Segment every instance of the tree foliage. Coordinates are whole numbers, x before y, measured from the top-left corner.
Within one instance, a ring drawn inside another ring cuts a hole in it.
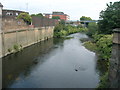
[[[93,34],[97,33],[98,29],[98,27],[97,23],[93,22],[91,22],[90,24],[89,22],[87,35],[91,37],[93,36],[91,35],[95,35]]]
[[[20,13],[17,18],[18,19],[23,19],[25,23],[26,22],[29,26],[30,25],[32,20],[30,15],[26,13]]]
[[[100,58],[105,60],[109,60],[110,56],[111,57],[112,43],[112,39],[113,35],[105,35],[99,34],[101,35],[94,35],[94,39],[98,49],[97,49],[100,54]]]
[[[93,20],[89,17],[83,16],[79,19],[82,20]]]
[[[113,29],[116,28],[120,28],[120,1],[116,2],[113,3],[111,1],[108,5],[107,3],[107,8],[106,9],[101,11],[100,14],[100,19],[98,24],[99,28],[99,33],[110,34],[111,34]]]
[[[58,16],[52,16],[52,19],[57,19],[57,20],[61,18]]]
[[[83,16],[79,19],[84,21],[85,19],[85,21],[88,20],[88,21],[91,20],[93,20],[89,17]],[[85,23],[86,25],[87,28],[89,23],[88,22]],[[84,22],[80,22],[83,24],[84,24]]]
[[[38,16],[43,18],[44,17],[42,13],[37,13],[39,14],[31,14],[31,16]]]
[[[87,33],[87,28],[78,28],[74,26],[69,25],[65,25],[65,21],[63,20],[61,20],[60,23],[55,26],[54,31],[54,37],[59,37],[57,38],[63,37],[70,34],[80,32],[85,32],[86,31]]]

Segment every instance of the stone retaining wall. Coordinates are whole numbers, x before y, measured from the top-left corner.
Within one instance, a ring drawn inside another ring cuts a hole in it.
[[[1,51],[0,56],[5,56],[11,53],[16,52],[23,49],[23,48],[39,42],[45,40],[46,40],[53,37],[53,34],[54,26],[50,26],[52,27],[46,27],[36,28],[28,29],[20,30],[16,30],[4,32],[1,33],[2,39],[2,53]]]
[[[120,28],[116,29],[114,29],[113,40],[112,52],[112,56],[110,60],[109,76],[110,86],[110,88],[120,88]]]

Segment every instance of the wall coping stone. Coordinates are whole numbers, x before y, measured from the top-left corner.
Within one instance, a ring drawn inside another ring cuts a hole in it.
[[[113,29],[113,33],[114,32],[120,33],[120,28],[115,28],[117,29]]]

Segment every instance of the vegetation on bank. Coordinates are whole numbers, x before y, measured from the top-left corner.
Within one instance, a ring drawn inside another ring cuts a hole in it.
[[[110,57],[111,59],[112,43],[112,39],[113,35],[112,35],[114,27],[115,28],[120,28],[120,23],[119,18],[120,20],[120,15],[117,13],[120,13],[120,1],[116,2],[113,3],[111,1],[110,4],[107,4],[107,8],[103,11],[101,11],[100,15],[100,19],[97,24],[95,23],[89,23],[88,26],[88,32],[85,33],[93,39],[94,40],[88,41],[87,40],[84,44],[85,47],[90,50],[94,51],[98,54],[99,60],[103,61],[101,62],[107,61],[106,67],[107,65],[107,70],[102,76],[101,74],[100,82],[98,88],[108,88],[109,86],[108,78],[109,62]]]
[[[100,14],[100,21],[99,19],[98,23],[87,23],[87,28],[82,28],[81,26],[79,27],[74,27],[69,25],[67,26],[66,27],[64,23],[63,25],[63,22],[59,24],[55,27],[54,37],[63,37],[70,34],[78,32],[84,32],[93,39],[89,41],[85,41],[84,46],[88,49],[92,51],[96,52],[99,58],[98,62],[99,61],[101,61],[107,63],[105,64],[107,68],[108,69],[104,72],[105,73],[101,75],[100,82],[98,88],[107,88],[109,87],[108,76],[109,62],[110,56],[111,58],[112,44],[112,39],[113,35],[112,35],[114,27],[115,28],[120,28],[120,15],[117,13],[120,13],[120,1],[119,1],[112,3],[111,1],[110,4],[107,4],[107,8],[101,11]],[[89,17],[87,17],[83,16],[79,19],[82,20],[93,20]]]
[[[60,23],[55,26],[54,33],[54,37],[60,38],[68,35],[71,34],[79,32],[87,32],[89,30],[87,28],[83,28],[69,25],[65,25],[65,22],[62,20]]]
[[[88,49],[97,53],[99,60],[102,60],[103,63],[105,60],[106,63],[106,65],[107,69],[105,74],[104,72],[104,74],[100,76],[100,82],[98,88],[108,88],[109,85],[108,80],[108,74],[109,64],[109,60],[111,56],[112,44],[112,39],[113,35],[106,35],[100,34],[96,34],[92,36],[92,40],[90,41],[88,41],[84,42],[84,46]]]
[[[108,72],[107,72],[102,76],[100,78],[100,82],[98,87],[96,88],[109,88],[108,79]]]

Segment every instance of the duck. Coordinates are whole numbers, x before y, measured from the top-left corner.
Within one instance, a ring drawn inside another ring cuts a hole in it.
[[[78,71],[76,68],[75,71]]]

